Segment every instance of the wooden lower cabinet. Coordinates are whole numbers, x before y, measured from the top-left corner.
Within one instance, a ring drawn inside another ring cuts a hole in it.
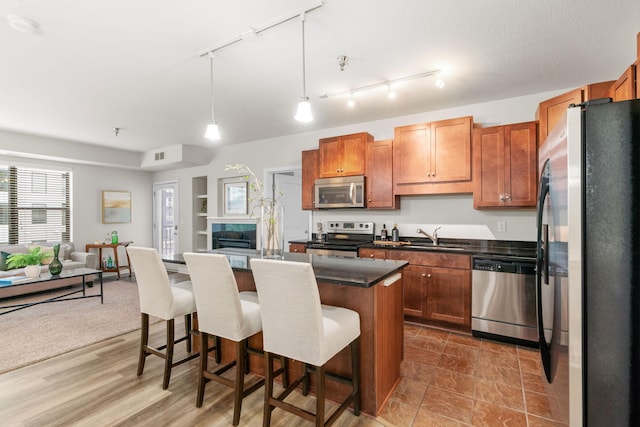
[[[417,320],[423,323],[469,331],[471,326],[471,255],[423,251],[412,251],[391,249],[359,248],[359,257],[364,258],[404,260],[410,263],[403,271],[403,311],[406,318],[412,320]]]
[[[289,245],[289,252],[300,253],[306,253],[306,245],[302,244],[292,243],[290,244]]]
[[[470,328],[471,324],[470,320],[471,294],[470,290],[471,276],[471,270],[466,270],[434,267],[429,269],[427,273],[426,286],[426,306],[424,309],[424,317],[429,320],[448,323]]]
[[[404,315],[422,318],[426,318],[426,304],[427,276],[429,269],[421,266],[409,265],[403,271],[404,294],[403,299]]]

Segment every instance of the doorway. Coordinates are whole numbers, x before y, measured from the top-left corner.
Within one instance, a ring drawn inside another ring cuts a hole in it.
[[[170,256],[179,253],[179,204],[178,181],[153,183],[153,245],[162,257]]]
[[[292,240],[309,240],[309,234],[310,212],[302,211],[302,174],[301,169],[269,170],[265,170],[265,180],[268,197],[272,197],[274,195],[280,199],[284,209],[284,213],[285,221],[284,228],[285,250],[288,251],[288,244],[285,243]]]

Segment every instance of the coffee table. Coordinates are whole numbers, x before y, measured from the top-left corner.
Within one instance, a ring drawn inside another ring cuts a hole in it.
[[[24,286],[47,282],[63,280],[80,277],[82,278],[82,288],[73,290],[64,294],[53,297],[21,304],[3,305],[0,306],[0,315],[2,315],[36,305],[46,303],[88,298],[95,298],[99,297],[102,305],[103,303],[103,274],[101,270],[87,268],[65,269],[58,275],[54,275],[42,272],[38,278],[29,278],[25,277],[12,283],[0,283],[0,287],[15,287]],[[89,276],[97,276],[100,283],[100,290],[99,294],[91,295],[86,295],[87,279]],[[81,296],[73,296],[81,293]]]

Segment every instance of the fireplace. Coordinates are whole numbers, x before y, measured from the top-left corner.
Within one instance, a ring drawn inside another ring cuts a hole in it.
[[[247,220],[243,219],[230,219],[226,218],[220,219],[210,219],[209,224],[210,242],[209,249],[231,248],[256,249],[257,225],[257,221],[254,219]]]

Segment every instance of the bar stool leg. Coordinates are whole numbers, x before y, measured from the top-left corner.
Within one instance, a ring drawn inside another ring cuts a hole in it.
[[[237,426],[239,422],[244,391],[244,379],[246,364],[247,353],[246,348],[247,340],[243,340],[236,343],[236,378],[234,398],[234,406],[233,425]]]
[[[359,416],[361,409],[361,402],[360,379],[360,337],[357,337],[350,345],[351,360],[352,370],[352,384],[354,396],[354,415]]]
[[[325,401],[325,370],[324,365],[319,367],[315,367],[316,371],[316,378],[317,382],[316,393],[316,414],[315,419],[316,423],[316,427],[324,427]]]
[[[273,396],[273,357],[271,353],[264,351],[265,361],[265,400],[263,416],[263,427],[269,427],[271,419],[271,414],[274,407],[271,404],[271,400]]]
[[[207,381],[204,376],[204,372],[208,370],[208,334],[201,331],[200,336],[200,353],[199,368],[198,389],[196,403],[196,407],[202,407],[203,403],[204,393],[205,389],[205,385]]]
[[[167,389],[169,384],[173,360],[174,346],[175,333],[174,326],[174,318],[166,321],[166,339],[167,341],[166,346],[165,365],[163,383],[162,389]]]
[[[183,317],[185,318],[185,323],[184,321],[185,327],[186,345],[186,349],[187,353],[191,353],[192,349],[192,319],[191,314],[187,314]]]
[[[143,374],[146,358],[148,354],[146,350],[148,344],[149,332],[149,315],[145,313],[141,313],[141,334],[140,347],[138,367],[137,372],[137,376],[141,376]]]

